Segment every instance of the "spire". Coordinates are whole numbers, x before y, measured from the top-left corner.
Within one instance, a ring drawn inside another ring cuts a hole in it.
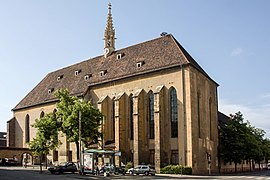
[[[106,57],[112,54],[112,53],[115,49],[115,31],[113,25],[111,10],[111,3],[109,3],[108,6],[108,13],[107,22],[104,34],[104,56]]]

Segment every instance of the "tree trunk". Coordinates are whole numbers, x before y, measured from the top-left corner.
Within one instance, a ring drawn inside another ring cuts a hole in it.
[[[47,163],[48,159],[47,158],[47,154],[45,155],[45,159],[46,163],[45,161],[46,169],[47,169],[48,164]]]
[[[249,159],[250,173],[252,171],[251,166],[251,160]]]
[[[40,154],[40,173],[42,173],[42,158],[43,154]]]
[[[237,164],[238,163],[234,162],[235,166],[235,174],[237,171]]]
[[[79,158],[80,156],[79,155],[80,153],[79,142],[76,141],[75,144],[76,144],[77,154],[76,152],[77,156],[77,160],[81,160]]]

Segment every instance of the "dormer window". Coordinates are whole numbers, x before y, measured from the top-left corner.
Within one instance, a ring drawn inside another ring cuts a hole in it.
[[[54,90],[54,88],[50,88],[48,91],[48,94],[51,94]]]
[[[60,81],[63,77],[63,75],[61,75],[57,77],[57,81]]]
[[[75,76],[78,76],[81,71],[82,70],[76,70],[75,72]]]
[[[141,62],[137,62],[137,68],[139,68],[143,66],[144,62],[145,61],[139,61]]]
[[[88,74],[84,76],[84,80],[86,81],[90,79],[91,76],[92,78],[92,74]]]
[[[100,70],[100,75],[101,77],[105,75],[107,72],[107,70],[102,70],[101,72]]]
[[[122,58],[124,55],[124,53],[118,53],[116,57],[117,59],[117,60]]]

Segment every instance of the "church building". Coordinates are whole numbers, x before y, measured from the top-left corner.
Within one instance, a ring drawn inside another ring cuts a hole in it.
[[[170,164],[190,166],[194,174],[207,174],[209,166],[212,172],[217,171],[218,167],[217,153],[218,139],[218,97],[217,90],[218,84],[212,79],[171,34],[162,33],[160,37],[121,49],[115,49],[115,31],[113,24],[110,3],[109,5],[107,22],[104,37],[104,54],[55,71],[47,74],[13,109],[14,117],[8,122],[7,145],[11,147],[28,148],[28,142],[35,137],[36,129],[31,126],[37,119],[44,116],[44,114],[56,111],[56,103],[58,102],[53,93],[62,88],[67,88],[71,94],[90,102],[104,114],[103,122],[104,148],[121,151],[121,158],[117,161],[128,162],[133,162],[134,166],[144,163],[154,165],[157,172],[163,167]],[[54,161],[77,161],[75,144],[67,142],[64,136],[59,136],[62,143],[58,149],[50,153],[48,158]]]

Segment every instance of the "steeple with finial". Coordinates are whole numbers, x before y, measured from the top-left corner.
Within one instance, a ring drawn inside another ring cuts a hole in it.
[[[113,53],[115,49],[115,31],[113,26],[111,10],[111,3],[109,3],[108,6],[108,14],[106,28],[104,34],[104,56],[107,57]]]

